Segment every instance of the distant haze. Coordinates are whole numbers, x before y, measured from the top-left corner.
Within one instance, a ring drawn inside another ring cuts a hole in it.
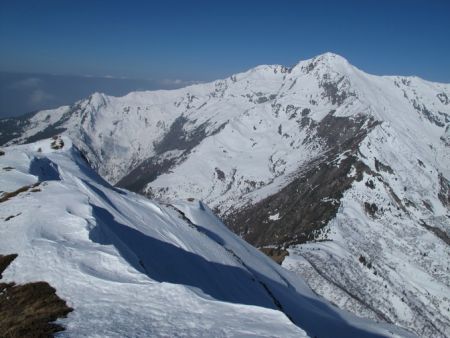
[[[109,95],[120,96],[124,95],[131,91],[142,90],[168,89],[177,88],[191,83],[177,79],[155,80],[104,77],[74,76],[72,75],[56,75],[24,73],[0,72],[0,118],[16,116],[22,115],[34,111],[53,108],[64,105],[69,105],[79,100],[88,96],[94,92],[101,92]]]

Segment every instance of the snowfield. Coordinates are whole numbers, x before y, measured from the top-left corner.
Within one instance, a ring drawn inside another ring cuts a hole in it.
[[[191,219],[193,210],[200,209],[196,202],[175,205],[174,200],[202,200],[237,234],[255,246],[289,251],[282,265],[307,282],[315,292],[341,308],[363,317],[404,327],[422,337],[450,337],[450,84],[434,83],[415,77],[369,75],[338,55],[326,53],[289,67],[277,65],[263,65],[224,79],[174,90],[134,92],[122,97],[114,97],[97,93],[70,106],[39,112],[28,118],[0,120],[0,144],[11,145],[33,142],[60,134],[70,139],[100,176],[115,186],[116,191],[98,178],[75,184],[77,191],[94,193],[74,215],[63,212],[67,225],[77,219],[85,225],[88,238],[97,239],[91,244],[116,248],[114,240],[105,240],[103,232],[89,231],[93,219],[103,219],[104,208],[121,224],[134,227],[145,224],[130,218],[142,214],[135,205],[141,205],[144,215],[162,209],[164,222],[196,234],[180,217],[180,210],[194,223],[221,243],[215,235],[220,227],[210,231],[207,225],[216,222]],[[7,191],[36,182],[38,175],[35,168],[45,164],[32,159],[45,154],[27,155],[33,150],[31,145],[11,157],[0,157],[0,161],[9,161],[14,170],[2,170],[2,190]],[[163,236],[164,240],[210,260],[209,255],[197,248],[185,247],[187,240],[179,240],[179,229]],[[104,191],[111,205],[93,207],[98,198],[94,191]],[[59,165],[53,176],[60,177],[63,166],[54,158],[63,154],[50,152],[48,158]],[[136,195],[116,189],[118,187],[137,192],[160,202],[148,202]],[[124,200],[131,213],[118,213],[114,206]],[[130,259],[141,253],[130,253],[119,244],[121,255]],[[60,179],[46,180],[49,188],[62,183]],[[239,266],[234,260],[224,262],[219,259],[220,264]],[[142,272],[143,267],[134,261],[130,266]],[[25,216],[21,215],[5,223],[19,222]],[[38,198],[44,193],[35,193],[26,198]],[[23,211],[10,211],[5,218]],[[238,301],[248,306],[262,304]],[[300,325],[311,336],[313,331]]]
[[[283,269],[257,250],[229,231],[204,204],[198,201],[159,204],[138,195],[111,186],[90,169],[68,137],[62,137],[63,148],[58,150],[51,149],[51,139],[27,145],[7,147],[0,161],[1,172],[0,186],[3,191],[11,192],[28,185],[33,187],[12,197],[0,204],[0,254],[18,253],[18,257],[4,273],[4,280],[22,283],[43,280],[55,287],[59,296],[66,300],[74,310],[67,318],[60,321],[67,329],[57,336],[78,337],[117,337],[134,336],[189,337],[338,337],[377,337],[412,336],[405,331],[385,324],[376,324],[339,310],[310,290],[300,277]]]

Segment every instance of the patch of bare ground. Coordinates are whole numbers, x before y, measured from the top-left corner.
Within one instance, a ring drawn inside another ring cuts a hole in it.
[[[277,263],[281,265],[285,258],[285,257],[289,255],[289,253],[287,250],[280,248],[266,247],[262,247],[258,249],[268,256]]]
[[[73,309],[67,306],[66,302],[56,295],[56,290],[45,282],[41,281],[19,285],[12,283],[0,283],[0,333],[1,337],[52,337],[54,333],[65,330],[62,326],[53,322],[60,318],[66,317]],[[0,278],[2,273],[17,256],[15,253],[10,255],[0,255]]]
[[[324,143],[326,151],[301,167],[290,182],[276,193],[255,203],[249,203],[236,210],[232,209],[224,216],[224,221],[234,232],[239,234],[247,241],[257,247],[278,246],[287,248],[292,245],[314,241],[322,238],[327,230],[322,230],[328,223],[337,214],[343,194],[351,187],[354,181],[361,181],[365,174],[378,175],[359,159],[358,151],[360,144],[370,130],[380,123],[363,115],[353,119],[334,116],[334,109],[319,124],[306,117],[310,135],[302,142],[314,144],[311,134],[315,135]],[[378,163],[379,167],[389,171],[388,167]],[[276,213],[279,215],[278,219],[269,218]],[[339,133],[330,133],[330,130],[339,130]]]
[[[40,185],[41,181],[30,185],[24,186],[12,192],[4,192],[3,194],[0,198],[0,203],[2,203],[16,196],[21,193],[25,192],[29,190],[32,192],[36,192],[41,190],[39,189],[35,189],[36,187]]]

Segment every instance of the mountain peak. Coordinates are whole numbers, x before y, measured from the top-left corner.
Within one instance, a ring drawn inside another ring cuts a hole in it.
[[[351,65],[348,60],[341,56],[337,54],[330,52],[324,53],[309,59],[299,61],[292,69],[298,69],[304,71],[310,72],[315,69],[321,69],[326,72],[329,72],[330,70],[341,73],[342,72],[346,72]]]
[[[338,54],[331,52],[326,52],[324,53],[319,55],[314,58],[315,60],[319,60],[323,62],[330,63],[348,63],[348,60],[342,56]]]
[[[312,62],[315,66],[320,65],[322,65],[328,68],[346,67],[351,65],[348,61],[348,60],[341,56],[337,54],[331,52],[328,52],[321,54],[309,60],[308,61]]]
[[[330,52],[326,52],[312,58],[300,61],[292,67],[285,66],[278,64],[264,64],[256,66],[244,72],[243,74],[254,74],[275,73],[279,72],[283,73],[295,69],[301,69],[305,67],[310,70],[316,68],[316,66],[321,65],[328,69],[332,69],[339,70],[339,66],[341,68],[351,66],[347,59],[340,55]],[[235,76],[239,74],[235,74],[231,76]]]

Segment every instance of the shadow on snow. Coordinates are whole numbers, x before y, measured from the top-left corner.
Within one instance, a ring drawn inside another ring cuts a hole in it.
[[[114,245],[123,257],[130,264],[136,269],[157,281],[185,285],[201,291],[203,295],[208,295],[213,299],[227,302],[259,306],[274,309],[279,309],[279,305],[294,323],[306,331],[310,336],[325,337],[350,336],[359,337],[382,337],[350,325],[332,306],[320,301],[300,294],[293,287],[281,284],[253,270],[211,262],[198,255],[166,242],[156,239],[126,225],[117,222],[109,211],[92,204],[93,212],[98,225],[90,231],[90,239],[102,245]],[[214,240],[220,243],[225,243],[220,237],[214,234]]]

